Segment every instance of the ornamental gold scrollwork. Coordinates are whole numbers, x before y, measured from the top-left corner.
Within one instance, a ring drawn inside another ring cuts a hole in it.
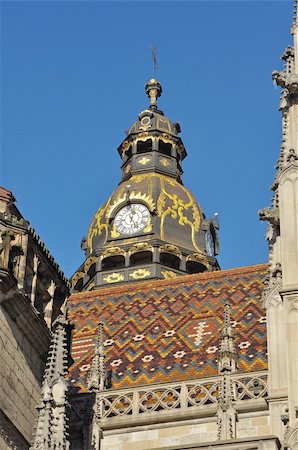
[[[147,163],[151,162],[151,158],[149,157],[144,156],[138,159],[137,160],[137,164],[142,165],[144,165],[142,166],[149,164]]]
[[[194,253],[192,254],[187,256],[186,261],[192,261],[201,263],[205,265],[208,265],[208,261],[206,257],[203,254],[199,253]]]
[[[166,244],[162,246],[159,249],[160,252],[164,252],[171,253],[179,257],[181,257],[181,253],[180,249],[176,246],[171,244]]]
[[[122,152],[122,154],[127,152],[129,149],[131,145],[129,141],[124,141],[121,148]]]
[[[111,231],[111,237],[114,239],[120,237],[120,234],[115,226],[115,224],[113,224]]]
[[[131,169],[131,165],[129,164],[124,168],[124,172],[125,174],[129,173],[129,172]]]
[[[146,234],[147,233],[151,232],[153,228],[152,219],[151,217],[150,217],[147,224],[143,230]]]
[[[83,278],[85,274],[83,273],[85,272],[76,272],[72,278],[71,279],[71,286],[73,287],[75,286],[79,279]]]
[[[113,273],[108,275],[104,277],[103,276],[103,281],[109,284],[114,283],[116,283],[124,280],[124,275],[120,273]]]
[[[158,199],[157,206],[157,211],[159,216],[161,220],[161,239],[164,239],[164,227],[165,221],[167,216],[170,215],[173,220],[177,219],[180,226],[188,225],[191,229],[191,234],[192,242],[197,251],[200,251],[195,239],[195,233],[199,230],[201,219],[199,210],[195,203],[194,199],[183,186],[179,186],[184,192],[188,198],[188,201],[186,202],[181,199],[179,199],[177,194],[171,193],[166,191],[165,184],[165,180],[161,178],[161,192]],[[193,221],[191,221],[184,213],[191,210],[192,214]],[[168,199],[173,203],[166,207],[166,201]]]
[[[151,272],[149,270],[145,269],[139,269],[129,274],[129,277],[137,280],[140,279],[142,279],[146,277],[150,276]]]
[[[125,251],[119,247],[110,247],[106,249],[105,249],[102,254],[102,259],[103,259],[110,256],[117,255],[125,255]]]
[[[160,164],[164,167],[167,167],[171,165],[171,162],[166,158],[160,158],[159,160]]]
[[[85,272],[87,272],[93,263],[96,262],[97,258],[94,256],[90,256],[86,261],[84,266]]]
[[[164,142],[167,143],[172,143],[170,144],[175,145],[175,143],[171,137],[171,136],[165,133],[164,133],[158,137]]]
[[[178,275],[178,274],[172,271],[168,270],[169,271],[161,271],[161,273],[165,279],[170,279],[175,278],[180,275]]]
[[[105,243],[108,235],[108,223],[103,219],[107,219],[105,214],[109,206],[110,201],[111,197],[110,197],[104,206],[99,209],[96,213],[91,227],[90,226],[89,231],[87,239],[87,244],[90,250],[91,253],[92,251],[92,243],[93,237],[101,235],[102,231],[105,231]]]
[[[133,254],[137,252],[144,251],[153,251],[153,247],[148,243],[144,242],[139,242],[141,243],[137,243],[130,248],[130,251],[129,249],[130,254]]]

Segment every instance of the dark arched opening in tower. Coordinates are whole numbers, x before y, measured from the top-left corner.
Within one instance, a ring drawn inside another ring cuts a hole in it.
[[[152,141],[153,140],[149,139],[144,142],[142,141],[138,141],[137,146],[137,153],[142,153],[151,152],[152,150]]]
[[[133,254],[130,259],[130,265],[133,266],[150,263],[152,262],[152,252],[150,251],[145,251],[141,252],[138,252]]]
[[[103,258],[102,265],[102,270],[104,271],[117,268],[121,268],[125,266],[125,260],[124,256],[120,255],[114,255],[116,256],[111,256],[104,259]]]
[[[204,272],[208,269],[205,268],[207,267],[202,264],[198,262],[192,261],[188,261],[186,264],[186,271],[191,274],[199,273]]]
[[[180,258],[177,256],[173,254],[163,252],[165,253],[161,253],[160,258],[160,263],[163,265],[170,267],[174,269],[179,269],[180,267]]]
[[[171,152],[172,146],[170,143],[166,143],[161,140],[159,140],[158,148],[160,153],[165,154],[163,155],[171,156]]]
[[[87,275],[91,278],[95,275],[96,269],[96,265],[94,262],[90,267],[87,273]]]

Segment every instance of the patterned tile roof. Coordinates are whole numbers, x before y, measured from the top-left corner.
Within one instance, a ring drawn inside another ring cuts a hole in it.
[[[72,387],[79,392],[86,392],[86,382],[96,343],[97,325],[99,321],[104,321],[104,345],[107,370],[112,369],[112,388],[131,387],[144,384],[165,383],[183,380],[217,375],[217,359],[220,337],[224,314],[224,300],[230,299],[235,340],[239,361],[239,371],[244,372],[255,371],[267,369],[266,326],[265,310],[261,306],[261,295],[268,266],[264,264],[234,269],[184,276],[169,280],[159,280],[129,284],[74,294],[69,299],[70,319],[75,325],[72,347],[72,355],[74,362],[69,375]]]

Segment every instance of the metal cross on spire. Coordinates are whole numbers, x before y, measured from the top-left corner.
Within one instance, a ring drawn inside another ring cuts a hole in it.
[[[151,51],[153,62],[153,70],[154,76],[159,68],[158,62],[157,59],[157,54],[156,45],[155,45],[151,47]]]

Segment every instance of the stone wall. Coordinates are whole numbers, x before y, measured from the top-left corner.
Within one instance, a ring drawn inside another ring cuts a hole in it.
[[[103,450],[138,450],[156,448],[162,448],[167,449],[172,446],[202,443],[207,442],[216,441],[218,429],[216,420],[216,416],[215,418],[193,420],[189,422],[183,422],[168,425],[164,424],[143,427],[137,431],[132,431],[132,429],[118,430],[112,430],[104,433],[104,438],[102,442]],[[269,417],[267,413],[252,413],[251,415],[247,414],[241,414],[237,423],[237,438],[246,438],[258,436],[267,436],[271,434],[271,428],[269,424]]]
[[[40,356],[28,341],[19,328],[4,309],[0,306],[0,408],[0,412],[3,417],[2,422],[7,422],[1,428],[3,429],[2,438],[5,439],[5,430],[9,425],[11,430],[16,427],[29,444],[31,440],[37,414],[36,407],[40,400],[40,387],[42,379],[44,364]],[[7,443],[7,448],[16,448],[13,444],[9,447]]]

